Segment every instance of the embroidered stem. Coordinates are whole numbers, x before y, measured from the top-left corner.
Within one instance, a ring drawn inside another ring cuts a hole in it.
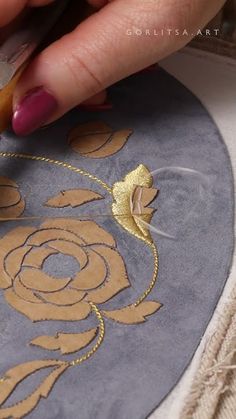
[[[39,161],[51,164],[65,168],[81,175],[85,176],[99,184],[101,186],[113,196],[113,190],[110,186],[100,179],[95,176],[84,170],[71,165],[68,163],[61,161],[40,156],[36,156],[28,154],[24,154],[11,152],[0,152],[0,157],[5,158],[12,158],[25,159],[33,161]],[[134,305],[137,306],[142,303],[151,292],[156,284],[158,272],[159,264],[158,252],[156,247],[154,243],[152,243],[148,240],[144,240],[151,249],[154,257],[154,271],[152,279],[150,284],[147,289],[136,302]],[[99,311],[96,313],[97,308],[95,309],[96,306],[94,306],[93,310],[97,315],[101,315]],[[103,330],[103,334],[104,336],[104,323],[102,317],[101,318],[103,325],[103,329],[102,328],[99,330]],[[81,362],[79,358],[76,363],[80,363],[84,361],[83,358]],[[141,237],[134,234],[139,238]],[[101,343],[103,339],[102,336]],[[94,352],[98,349],[96,348]],[[100,346],[100,342],[98,346]]]
[[[151,243],[147,242],[148,245],[151,249],[153,254],[154,260],[154,269],[152,279],[149,286],[144,292],[139,299],[135,302],[134,306],[137,306],[143,302],[146,298],[152,291],[157,281],[159,265],[159,258],[157,249],[154,243]]]
[[[84,170],[71,165],[68,163],[61,161],[48,158],[40,156],[36,156],[28,154],[24,154],[11,152],[0,152],[0,157],[4,158],[8,158],[25,159],[35,161],[39,161],[47,163],[52,164],[65,168],[81,175],[89,178],[97,183],[101,186],[111,194],[112,194],[112,188],[103,181],[95,176]]]
[[[75,366],[80,364],[87,360],[98,350],[102,343],[104,339],[105,333],[105,324],[102,316],[101,313],[98,308],[94,303],[91,302],[89,303],[99,322],[99,331],[98,338],[96,343],[91,350],[81,357],[72,361],[70,364],[70,366]]]

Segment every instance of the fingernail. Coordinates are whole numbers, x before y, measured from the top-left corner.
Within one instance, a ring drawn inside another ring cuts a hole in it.
[[[83,104],[79,105],[79,109],[95,112],[96,111],[103,111],[112,109],[113,107],[112,103],[108,102],[106,102],[102,104]]]
[[[52,94],[51,94],[42,87],[38,87],[29,91],[21,101],[15,108],[12,120],[12,127],[16,135],[23,136],[28,135],[44,125],[49,119],[55,111],[58,105],[57,101]]]

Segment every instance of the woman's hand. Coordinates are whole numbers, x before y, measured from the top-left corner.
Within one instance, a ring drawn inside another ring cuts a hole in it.
[[[38,128],[55,120],[77,105],[82,103],[91,98],[97,103],[104,100],[105,96],[104,90],[113,83],[156,62],[187,44],[200,28],[205,26],[224,4],[224,0],[115,0],[111,1],[103,0],[89,0],[90,3],[101,10],[89,17],[72,32],[51,45],[37,56],[24,73],[16,89],[14,97],[14,105],[13,128],[17,135],[25,135],[29,134]],[[0,0],[0,10],[4,10],[0,23],[5,24],[17,14],[27,4],[37,6],[51,2],[44,0]],[[179,30],[180,35],[176,35],[175,30]]]

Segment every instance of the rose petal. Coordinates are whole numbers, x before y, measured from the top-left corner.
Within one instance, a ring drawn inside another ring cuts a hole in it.
[[[103,147],[101,147],[97,150],[92,152],[87,152],[83,153],[83,156],[93,158],[102,158],[110,156],[116,153],[122,149],[126,143],[128,139],[132,133],[132,130],[126,129],[128,130],[124,130],[116,131],[110,136],[109,140],[105,143]]]
[[[23,245],[27,239],[36,229],[32,227],[19,227],[13,230],[12,230],[3,237],[0,241],[0,288],[5,289],[11,286],[11,279],[7,274],[4,267],[5,261],[7,256],[10,251]]]
[[[31,249],[24,259],[22,266],[25,267],[29,267],[36,268],[40,269],[43,265],[44,261],[50,256],[59,253],[55,250],[51,249],[48,247],[39,247],[35,248],[31,248]]]
[[[42,297],[42,300],[46,302],[60,306],[72,305],[82,300],[86,293],[82,291],[79,291],[75,289],[65,288],[63,290],[51,293],[40,293],[40,297]]]
[[[58,291],[66,287],[70,281],[72,279],[70,278],[63,278],[58,279],[53,277],[46,274],[42,271],[37,269],[33,269],[29,268],[22,271],[20,275],[20,279],[23,285],[29,289],[33,289],[40,292],[40,291],[45,292],[53,292]]]
[[[96,150],[103,146],[109,139],[112,133],[112,129],[108,125],[104,123],[99,121],[90,122],[79,125],[72,130],[69,135],[69,142],[71,145],[73,150],[79,153],[88,153]]]
[[[13,206],[19,203],[21,199],[21,196],[17,188],[13,187],[5,186],[0,185],[0,208],[4,208],[8,207]]]
[[[55,320],[62,321],[77,321],[82,320],[87,318],[91,311],[91,308],[88,302],[83,301],[73,305],[69,306],[58,306],[46,303],[38,304],[31,303],[24,300],[17,296],[12,288],[5,291],[4,293],[6,301],[15,309],[33,321]]]
[[[20,216],[24,211],[25,207],[25,201],[22,199],[21,199],[18,204],[10,207],[4,208],[0,208],[0,218],[16,218]]]
[[[16,249],[9,253],[5,261],[5,269],[8,275],[13,279],[14,279],[19,272],[20,272],[23,261],[26,254],[30,251],[31,247],[29,246],[24,246]]]
[[[106,281],[103,286],[93,291],[89,291],[86,299],[95,303],[102,303],[107,301],[121,291],[130,286],[125,266],[122,258],[120,254],[115,250],[105,246],[99,245],[91,247],[102,256],[108,265],[109,273],[108,277]]]
[[[25,287],[24,286],[21,282],[19,277],[18,276],[15,280],[13,285],[15,293],[22,299],[26,301],[38,304],[39,302],[41,305],[42,301],[38,298],[36,297],[33,291]]]
[[[102,284],[106,280],[107,270],[106,265],[102,257],[95,252],[88,249],[87,252],[88,252],[89,260],[87,266],[77,274],[76,273],[75,279],[71,282],[70,286],[77,289],[82,290],[87,290],[96,288]]]
[[[41,229],[37,231],[34,235],[32,235],[28,242],[29,245],[38,246],[45,244],[50,241],[55,240],[64,240],[74,242],[80,244],[84,244],[84,242],[77,235],[72,232],[74,231],[67,231],[61,226],[53,226],[51,222],[51,224],[47,226],[46,223],[41,226]]]
[[[14,181],[4,176],[0,176],[0,185],[3,186],[11,186],[17,188],[18,186]]]
[[[116,245],[114,240],[112,236],[102,228],[93,221],[87,221],[62,218],[64,219],[50,219],[46,221],[41,225],[41,229],[60,229],[66,231],[66,232],[75,234],[87,244],[106,244],[112,247]],[[48,240],[59,239],[61,237],[49,237],[48,234]],[[81,241],[78,239],[75,243],[81,244]],[[75,242],[73,239],[67,241]],[[59,230],[57,230],[59,235]]]
[[[50,241],[48,244],[49,247],[58,251],[59,252],[64,254],[75,258],[78,262],[80,266],[80,269],[83,269],[85,265],[86,265],[88,261],[88,257],[85,251],[78,245],[74,243],[66,241],[58,240],[54,240],[56,241]]]

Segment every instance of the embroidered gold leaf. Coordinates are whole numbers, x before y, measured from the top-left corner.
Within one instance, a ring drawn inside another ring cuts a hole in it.
[[[9,370],[5,374],[5,378],[4,382],[1,386],[0,399],[0,404],[1,406],[18,385],[26,378],[33,374],[34,374],[43,369],[50,368],[54,368],[34,392],[28,397],[12,406],[0,409],[0,418],[3,419],[10,418],[19,419],[32,411],[37,405],[42,397],[47,398],[53,386],[62,373],[69,367],[69,363],[53,360],[40,360],[38,361],[34,361],[19,365]]]
[[[54,350],[60,350],[63,355],[68,354],[74,353],[84,348],[90,344],[95,337],[97,333],[97,328],[94,328],[85,332],[76,334],[62,333],[58,333],[55,337],[49,336],[41,336],[36,338],[30,342],[31,345],[38,346],[44,349],[56,351]]]
[[[74,189],[70,190],[66,190],[62,191],[57,195],[48,200],[45,205],[49,207],[58,208],[62,208],[70,206],[73,208],[77,207],[83,204],[96,200],[103,199],[103,196],[90,190],[84,189]]]
[[[4,218],[19,217],[23,213],[25,206],[25,202],[20,193],[18,187],[16,183],[10,179],[6,177],[0,176],[0,218]]]
[[[161,308],[161,304],[159,302],[153,301],[145,301],[136,306],[132,305],[128,306],[124,308],[112,311],[102,311],[103,315],[110,319],[114,320],[121,323],[128,324],[136,324],[141,323],[146,321],[146,317],[151,315],[153,314]]]
[[[123,181],[117,182],[113,185],[113,197],[114,201],[112,205],[112,211],[114,216],[118,223],[130,233],[142,240],[152,243],[152,238],[149,230],[149,226],[153,213],[153,209],[145,207],[156,197],[157,189],[152,189],[153,180],[149,170],[145,166],[141,164],[134,170],[126,175]]]
[[[101,158],[110,156],[114,154],[120,150],[124,146],[132,132],[132,130],[125,130],[113,131],[109,126],[102,122],[92,122],[79,125],[70,132],[69,137],[69,142],[73,150],[78,153],[86,157],[95,158]]]

